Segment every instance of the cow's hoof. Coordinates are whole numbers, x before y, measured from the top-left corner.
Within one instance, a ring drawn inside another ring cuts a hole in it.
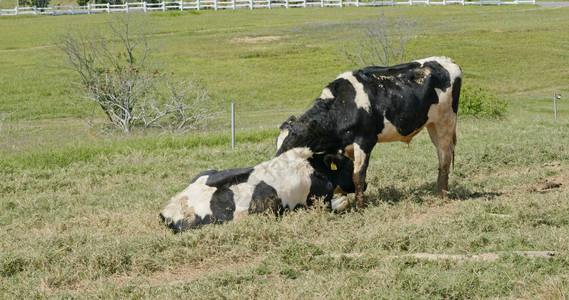
[[[348,208],[349,204],[349,202],[346,195],[341,195],[341,196],[334,198],[331,201],[331,206],[333,211],[338,212],[339,212],[343,211]]]

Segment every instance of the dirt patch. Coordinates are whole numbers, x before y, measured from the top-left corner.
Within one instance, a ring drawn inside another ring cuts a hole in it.
[[[546,178],[544,181],[528,188],[527,190],[530,192],[534,192],[543,193],[547,192],[561,188],[562,184],[557,180],[559,179],[552,179]]]
[[[508,254],[512,254],[532,258],[551,258],[555,256],[557,252],[551,251],[505,251],[503,252],[472,254],[443,254],[423,253],[419,253],[400,255],[386,256],[385,259],[413,258],[431,260],[451,260],[460,262],[469,261],[479,261],[486,262],[498,260],[503,255]],[[333,253],[328,255],[333,258],[359,258],[365,256],[364,253],[345,253],[341,254]]]
[[[527,187],[527,191],[530,192],[544,193],[561,189],[563,188],[562,182],[569,182],[569,175],[567,172],[563,172],[562,166],[560,162],[548,162],[543,165],[544,168],[550,171],[557,172],[561,173],[556,176],[550,176],[544,179],[539,182]]]
[[[419,253],[400,256],[396,256],[397,258],[406,257],[411,257],[420,259],[435,260],[446,260],[448,259],[456,261],[494,261],[498,259],[501,255],[506,254],[513,254],[526,257],[537,258],[539,257],[548,258],[554,257],[556,253],[552,251],[513,251],[511,252],[483,253],[479,254],[441,254]]]
[[[261,37],[249,37],[233,38],[228,42],[233,43],[251,43],[253,44],[258,43],[264,43],[273,41],[277,41],[283,38],[282,36],[263,36]]]

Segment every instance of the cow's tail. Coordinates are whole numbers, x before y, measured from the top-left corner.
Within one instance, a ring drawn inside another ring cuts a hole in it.
[[[452,108],[455,114],[456,114],[456,118],[458,118],[458,110],[460,94],[461,89],[462,85],[462,72],[460,68],[461,67],[456,66],[458,69],[458,73],[454,80],[453,84],[452,97]],[[456,126],[453,133],[453,142],[454,146],[452,152],[452,157],[451,161],[453,170],[454,170],[454,164],[455,148],[457,143],[456,130]]]
[[[454,146],[452,150],[452,157],[451,161],[453,172],[454,170],[455,153],[455,148],[457,143],[456,130],[455,130],[453,134],[453,142]]]

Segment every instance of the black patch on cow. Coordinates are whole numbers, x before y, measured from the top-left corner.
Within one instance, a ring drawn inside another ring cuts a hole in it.
[[[190,225],[191,230],[192,229],[196,229],[200,228],[204,225],[221,223],[223,221],[218,220],[214,217],[213,216],[208,214],[203,218],[197,215],[195,215],[195,219],[194,223]]]
[[[236,208],[235,204],[234,199],[233,191],[226,187],[219,187],[213,194],[210,203],[210,208],[213,214],[212,218],[212,222],[219,223],[226,221],[231,221]]]
[[[196,226],[193,226],[186,221],[185,219],[182,219],[176,222],[169,223],[168,227],[172,229],[173,230],[175,234],[186,231],[193,228],[196,228]]]
[[[418,63],[403,64],[396,68],[368,68],[362,69],[370,73],[369,77],[374,78],[374,82],[363,86],[368,86],[370,91],[370,101],[374,109],[373,115],[377,117],[385,116],[387,120],[394,125],[402,136],[410,135],[425,124],[428,118],[428,110],[432,104],[437,104],[439,100],[435,88],[445,91],[450,85],[450,73],[436,61],[424,62],[423,67]],[[379,134],[383,129],[383,121],[375,120],[371,126],[377,126],[375,134]]]
[[[277,192],[274,188],[263,181],[261,181],[255,186],[250,204],[248,210],[249,214],[256,213],[260,213],[269,210],[274,211],[278,215],[282,214],[283,210],[282,201],[278,196]]]
[[[205,170],[200,173],[195,177],[194,177],[190,183],[191,184],[196,182],[200,177],[213,174],[219,172],[216,170]]]
[[[453,112],[456,114],[458,111],[459,102],[462,79],[459,77],[458,77],[454,79],[452,94],[453,99],[452,106]]]
[[[210,174],[205,184],[212,187],[229,187],[229,186],[245,182],[247,181],[254,168],[252,166],[247,168],[236,168],[224,170],[213,173]]]

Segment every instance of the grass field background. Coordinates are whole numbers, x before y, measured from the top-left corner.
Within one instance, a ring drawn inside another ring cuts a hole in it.
[[[72,28],[103,31],[110,15],[48,17],[23,16],[0,19],[0,113],[6,116],[0,131],[0,298],[255,298],[456,298],[523,298],[564,299],[569,297],[569,171],[569,106],[564,98],[559,102],[558,121],[553,121],[553,93],[569,94],[569,9],[526,6],[478,7],[447,6],[443,7],[411,7],[170,12],[149,14],[152,25],[151,42],[158,49],[151,58],[155,65],[182,78],[194,76],[207,85],[211,96],[226,105],[237,103],[237,149],[231,150],[227,112],[203,132],[177,135],[149,131],[132,134],[101,134],[87,126],[93,106],[78,103],[65,91],[76,77],[63,66],[53,44],[58,35]],[[433,196],[437,167],[436,153],[426,133],[419,134],[409,146],[402,143],[378,145],[372,154],[367,195],[370,207],[337,215],[321,209],[293,212],[278,220],[266,215],[254,216],[243,221],[174,235],[157,221],[159,208],[167,199],[184,188],[194,175],[205,169],[251,166],[274,156],[277,126],[291,114],[299,115],[309,108],[324,86],[342,72],[353,68],[338,49],[351,41],[353,27],[382,14],[420,21],[420,27],[407,48],[408,60],[435,55],[451,56],[463,69],[465,86],[479,87],[509,101],[508,115],[500,119],[459,118],[455,166],[451,174],[449,197],[443,201]],[[552,251],[555,256],[537,257],[523,255],[521,251]]]

